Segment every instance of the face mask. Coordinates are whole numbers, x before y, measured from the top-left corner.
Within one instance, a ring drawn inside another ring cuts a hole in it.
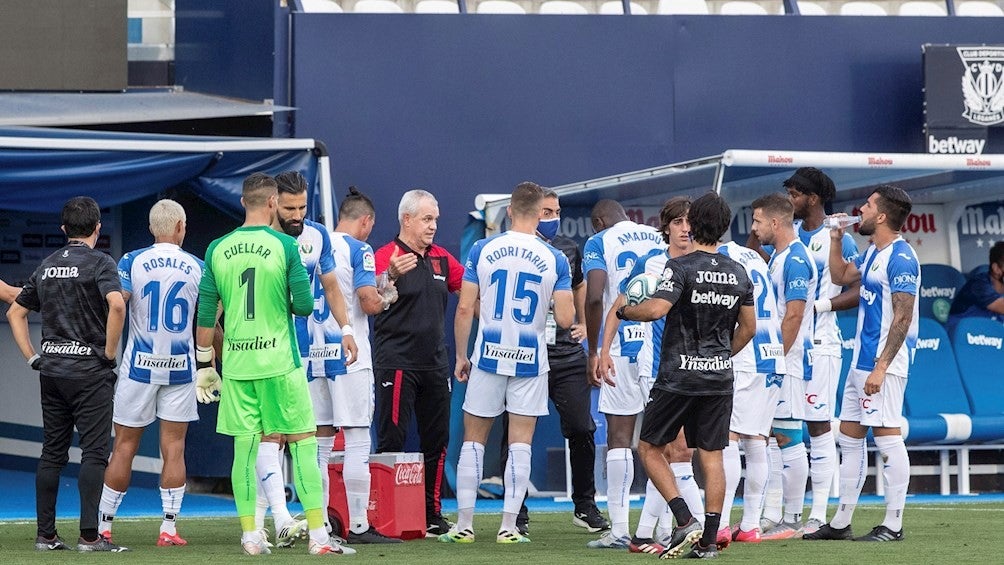
[[[557,234],[560,224],[560,218],[552,218],[554,219],[540,220],[537,227],[537,231],[547,240],[552,240]]]

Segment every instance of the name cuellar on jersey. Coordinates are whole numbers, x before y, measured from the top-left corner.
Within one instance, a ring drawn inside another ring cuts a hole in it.
[[[506,376],[535,377],[546,374],[549,368],[545,335],[546,320],[554,291],[571,291],[570,269],[566,256],[534,235],[511,231],[480,240],[470,250],[465,267],[463,280],[479,285],[480,304],[478,333],[471,361],[473,365],[484,371]]]
[[[734,242],[729,242],[718,247],[718,252],[732,259],[742,265],[753,286],[754,302],[756,317],[756,332],[749,344],[733,358],[733,370],[767,375],[766,387],[781,386],[781,381],[770,376],[786,374],[785,360],[778,307],[774,286],[770,281],[768,265],[759,254]]]
[[[127,253],[119,260],[118,271],[123,291],[130,294],[128,305],[129,333],[118,375],[140,382],[158,385],[172,385],[192,382],[194,377],[194,356],[193,321],[196,314],[199,285],[203,271],[203,261],[171,243],[157,243],[152,246]]]
[[[768,270],[777,298],[777,311],[778,319],[783,321],[788,308],[788,303],[792,301],[805,301],[804,311],[797,335],[785,358],[786,375],[808,381],[812,375],[812,356],[814,333],[814,301],[818,279],[816,268],[807,247],[799,240],[795,239],[783,250],[775,250],[768,264]]]
[[[874,369],[876,359],[884,350],[893,320],[892,293],[906,293],[914,296],[913,313],[906,339],[887,370],[887,374],[906,378],[917,339],[919,322],[919,302],[916,298],[921,284],[920,268],[914,249],[900,236],[880,251],[872,244],[855,262],[861,274],[860,299],[857,326],[857,341],[854,349],[851,366],[863,371],[870,371]]]
[[[325,226],[310,220],[304,220],[303,232],[296,239],[301,261],[308,275],[312,291],[313,301],[313,313],[305,317],[294,317],[299,351],[305,365],[308,379],[331,377],[346,373],[342,348],[342,336],[340,327],[332,316],[321,281],[321,276],[335,271],[335,261],[329,232]]]
[[[815,298],[834,298],[842,292],[842,288],[832,283],[829,267],[829,254],[831,242],[830,230],[821,226],[815,230],[809,231],[804,229],[802,220],[795,220],[795,227],[798,237],[808,248],[817,270],[818,280]],[[840,356],[842,339],[837,322],[836,311],[815,313],[814,345],[813,355]],[[841,254],[845,261],[854,261],[858,255],[857,245],[851,234],[845,233],[841,241]]]
[[[607,275],[607,283],[603,295],[603,308],[604,316],[619,295],[622,281],[627,278],[636,262],[654,249],[665,249],[666,245],[659,231],[652,227],[624,220],[591,236],[584,245],[583,260],[583,268],[586,275],[593,270],[604,270]],[[639,322],[629,321],[621,321],[618,331],[618,336],[611,345],[610,355],[637,358],[646,337],[646,327]],[[603,334],[602,326],[599,335]]]
[[[733,361],[731,357],[732,340],[741,307],[753,305],[753,287],[743,267],[736,262],[719,254],[698,250],[666,262],[659,286],[652,298],[669,301],[673,305],[666,317],[661,350],[661,359],[654,388],[690,396],[713,395],[731,395],[733,391]]]

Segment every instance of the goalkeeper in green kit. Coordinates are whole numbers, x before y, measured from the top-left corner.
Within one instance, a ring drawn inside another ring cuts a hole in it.
[[[319,555],[342,555],[356,552],[330,539],[324,525],[314,416],[296,340],[292,315],[307,316],[313,311],[312,292],[294,238],[270,228],[279,207],[276,181],[264,173],[254,173],[244,180],[241,202],[246,212],[244,225],[211,243],[207,251],[198,304],[197,355],[197,395],[202,402],[215,400],[214,391],[220,391],[217,432],[234,437],[233,492],[243,533],[241,542],[244,552],[251,555],[270,553],[267,544],[255,525],[256,480],[255,463],[261,434],[285,434],[292,457],[294,481],[310,528],[309,554]],[[219,376],[213,367],[212,341],[220,302],[225,322],[222,357],[226,386],[221,390]]]

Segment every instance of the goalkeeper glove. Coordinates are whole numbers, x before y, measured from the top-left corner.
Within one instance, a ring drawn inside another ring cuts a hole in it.
[[[219,375],[214,367],[212,362],[213,352],[212,348],[207,348],[197,347],[196,356],[196,393],[197,399],[200,403],[209,404],[213,402],[219,401],[218,393],[221,387],[221,380]]]

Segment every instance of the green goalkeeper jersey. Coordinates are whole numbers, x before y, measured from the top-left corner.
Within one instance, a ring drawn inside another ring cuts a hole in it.
[[[222,302],[225,328],[222,351],[223,377],[236,380],[250,380],[267,378],[285,374],[301,366],[292,314],[303,316],[312,313],[313,299],[307,273],[302,265],[295,239],[264,226],[240,227],[211,243],[207,250],[204,271],[199,290],[198,323],[199,327],[215,327],[217,302]]]

